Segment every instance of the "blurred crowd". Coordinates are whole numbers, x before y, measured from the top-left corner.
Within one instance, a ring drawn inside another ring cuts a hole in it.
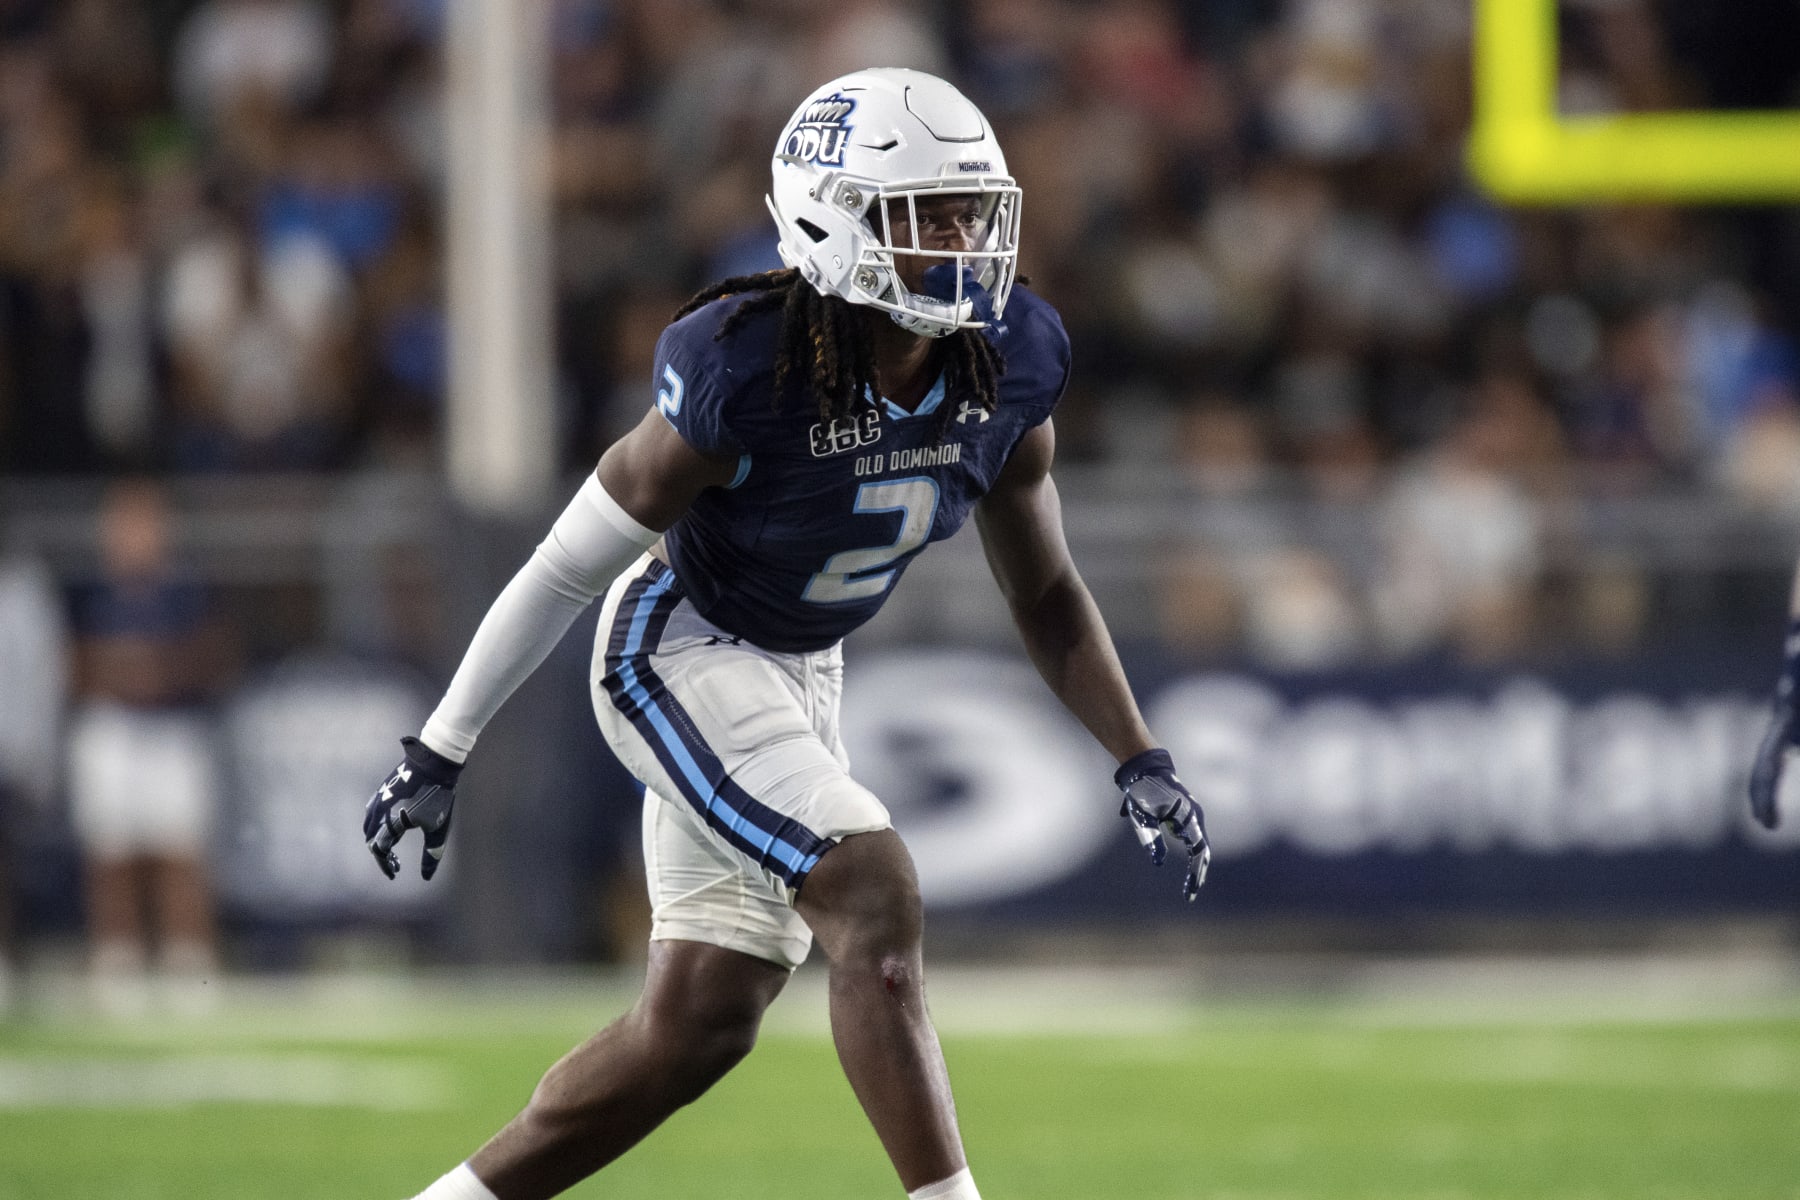
[[[1058,420],[1064,460],[1155,465],[1180,474],[1200,501],[1193,530],[1171,531],[1169,636],[1202,650],[1247,639],[1298,665],[1457,641],[1485,654],[1517,649],[1540,625],[1547,514],[1569,494],[1699,488],[1789,519],[1800,510],[1800,240],[1793,214],[1629,207],[1507,212],[1475,191],[1461,157],[1470,115],[1468,10],[1436,0],[549,0],[558,402],[563,468],[582,469],[645,408],[653,338],[683,297],[716,277],[778,265],[762,200],[773,138],[796,101],[821,80],[866,64],[912,65],[952,77],[991,115],[1026,194],[1025,273],[1065,314],[1078,372]],[[0,0],[0,462],[11,473],[337,471],[437,463],[445,393],[443,51],[448,0]],[[1800,98],[1800,19],[1751,0],[1687,7],[1655,0],[1581,0],[1562,6],[1562,108],[1573,113],[1791,104]],[[1255,514],[1271,494],[1360,506],[1376,514],[1333,554]],[[1590,607],[1633,630],[1630,564],[1599,562]]]
[[[1794,526],[1800,514],[1800,230],[1793,210],[1501,210],[1475,190],[1462,161],[1471,105],[1468,8],[1441,0],[549,0],[556,381],[562,469],[582,470],[651,403],[655,335],[685,297],[715,278],[779,266],[762,200],[774,138],[794,105],[823,79],[866,65],[916,66],[956,80],[993,120],[1024,193],[1024,273],[1065,315],[1077,369],[1057,422],[1063,460],[1159,471],[1192,499],[1192,521],[1167,531],[1154,604],[1168,645],[1302,669],[1449,649],[1473,661],[1513,660],[1557,639],[1598,650],[1642,646],[1655,604],[1644,563],[1553,543],[1558,508],[1596,496],[1702,494]],[[12,476],[349,473],[438,464],[446,389],[444,48],[449,0],[0,0],[0,471]],[[87,858],[97,970],[139,972],[154,942],[174,971],[203,972],[214,937],[201,867],[211,784],[193,715],[233,679],[233,653],[200,583],[170,555],[166,497],[130,481],[106,493],[92,579],[52,581],[26,556],[0,562],[0,679],[34,682],[0,696],[0,806],[63,775]],[[1561,107],[1570,113],[1800,105],[1800,14],[1756,0],[1571,0],[1561,5]],[[156,776],[187,797],[144,826],[132,770],[147,746],[166,759]],[[54,736],[66,679],[77,709],[66,748]]]

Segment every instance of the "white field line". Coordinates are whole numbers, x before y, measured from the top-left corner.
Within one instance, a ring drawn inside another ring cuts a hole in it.
[[[1364,967],[1342,997],[1343,1017],[1356,1023],[1397,1026],[1634,1024],[1800,1016],[1800,965],[1789,957],[1754,955],[1624,956],[1578,959],[1502,957],[1444,962],[1374,962]]]
[[[399,1111],[447,1108],[455,1092],[447,1071],[418,1064],[369,1063],[318,1055],[263,1056],[241,1055],[198,1055],[154,1060],[108,1059],[0,1059],[0,1111],[57,1108],[102,1109],[179,1109],[207,1103],[258,1104]]]
[[[1722,1044],[1680,1053],[1634,1056],[1615,1047],[1595,1045],[1572,1031],[1537,1029],[1489,1036],[1458,1047],[1445,1060],[1415,1069],[1415,1077],[1461,1082],[1539,1087],[1543,1085],[1640,1091],[1716,1091],[1800,1095],[1800,1052],[1785,1042],[1755,1037],[1732,1037]]]
[[[1166,966],[934,966],[927,969],[928,1000],[939,1029],[950,1035],[1138,1035],[1303,1020],[1331,1025],[1405,1028],[1619,1024],[1800,1017],[1800,965],[1782,956],[1578,959],[1301,960],[1239,956],[1227,959],[1170,961]],[[168,1015],[131,1022],[98,1021],[81,1001],[80,977],[33,981],[34,1000],[21,1016],[72,1039],[206,1052],[228,1047],[388,1044],[423,1030],[435,1037],[547,1037],[573,1044],[630,1008],[642,977],[627,970],[235,977],[222,981],[220,1006],[203,1020]],[[824,969],[811,964],[797,973],[767,1016],[765,1030],[786,1035],[825,1036],[829,1028]]]

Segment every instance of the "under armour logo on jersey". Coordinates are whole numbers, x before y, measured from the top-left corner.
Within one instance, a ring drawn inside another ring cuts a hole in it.
[[[722,645],[739,646],[742,641],[741,637],[725,635],[709,635],[704,645],[709,646],[718,646]]]
[[[973,418],[979,423],[986,423],[992,415],[986,408],[968,401],[963,401],[959,407],[956,419],[959,424],[965,424]]]
[[[812,424],[809,433],[812,456],[825,457],[875,443],[881,436],[880,415],[873,409],[867,409],[855,415],[836,418],[832,422]]]

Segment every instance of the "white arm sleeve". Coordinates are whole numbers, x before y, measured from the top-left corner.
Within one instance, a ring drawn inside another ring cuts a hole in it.
[[[479,627],[444,696],[419,736],[428,748],[455,761],[464,761],[483,727],[508,696],[541,664],[583,610],[633,561],[661,535],[633,519],[605,490],[595,475],[590,476],[531,557],[498,596]]]

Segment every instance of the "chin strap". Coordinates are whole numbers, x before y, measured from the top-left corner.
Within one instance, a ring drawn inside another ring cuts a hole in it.
[[[952,306],[933,304],[928,307],[942,309],[940,320],[934,320],[914,312],[890,311],[890,315],[896,324],[910,333],[923,337],[936,339],[947,336],[957,331],[961,320],[966,319],[966,311],[970,306],[965,302],[961,311],[953,313]],[[946,321],[956,321],[956,324],[945,324]]]

